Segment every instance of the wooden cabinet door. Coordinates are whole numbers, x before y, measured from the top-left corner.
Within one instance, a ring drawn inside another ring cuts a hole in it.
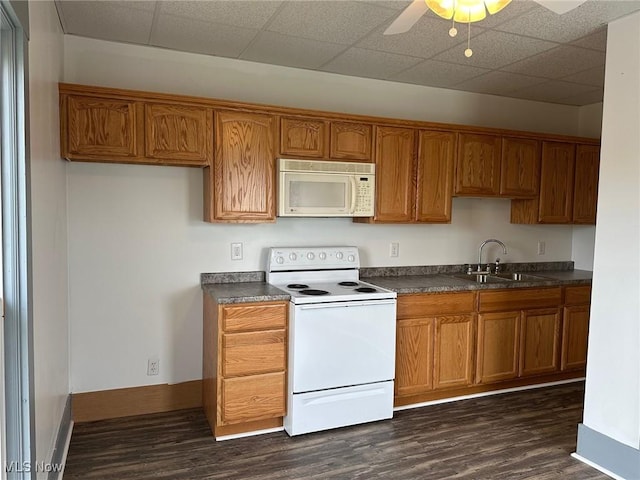
[[[280,151],[282,155],[298,156],[302,157],[321,158],[325,158],[325,146],[327,139],[327,131],[326,122],[319,120],[296,118],[285,118],[281,118],[280,127]]]
[[[458,147],[455,174],[455,195],[497,196],[500,191],[501,138],[496,135],[459,133],[458,138]]]
[[[416,172],[417,176],[416,187],[416,218],[417,222],[442,223],[449,223],[451,219],[451,212],[453,189],[453,175],[456,134],[449,132],[426,131],[422,130],[419,134],[417,165]]]
[[[551,142],[543,142],[542,151],[539,208],[538,220],[542,223],[571,223],[572,219],[573,189],[575,156],[575,145],[571,143]]]
[[[221,379],[220,423],[224,425],[284,416],[286,409],[285,372],[280,372],[266,374],[235,377]]]
[[[433,386],[433,318],[413,318],[397,320],[396,343],[396,363],[395,394],[399,396],[419,394],[431,390]]]
[[[343,122],[332,122],[330,126],[330,155],[331,159],[346,160],[371,161],[372,129],[371,125]]]
[[[213,147],[212,111],[206,107],[152,103],[146,103],[145,108],[145,137],[146,157],[160,160],[163,163],[168,163],[201,166],[211,164]]]
[[[487,383],[516,378],[518,374],[518,360],[520,329],[520,311],[507,312],[480,314],[478,320],[477,360],[476,371],[477,381],[481,383]]]
[[[560,312],[558,308],[552,309],[528,310],[522,311],[521,322],[520,365],[519,375],[524,376],[558,371],[560,330]]]
[[[590,309],[590,305],[577,305],[564,307],[563,318],[562,349],[561,368],[563,371],[568,370],[576,370],[583,369],[586,365]]]
[[[376,147],[375,151],[376,171],[376,204],[374,221],[385,222],[411,222],[414,217],[414,200],[415,196],[414,183],[414,148],[415,130],[406,128],[386,127],[376,127]]]
[[[537,197],[539,190],[540,162],[540,149],[539,140],[503,137],[502,142],[502,152],[500,186],[500,195],[513,198],[522,197]]]
[[[138,122],[142,122],[138,111],[140,103],[130,100],[126,100],[68,95],[66,99],[66,118],[62,120],[63,133],[62,131],[63,154],[65,158],[74,159],[125,162],[132,160],[139,155],[138,144],[140,132]]]
[[[213,208],[205,208],[205,212],[213,213],[213,218],[204,218],[208,221],[235,221],[242,222],[275,221],[275,190],[274,117],[270,115],[228,111],[218,111],[216,115],[216,150],[213,175],[207,177],[214,182],[213,195],[205,195],[213,204]],[[205,187],[211,188],[211,181],[207,181]]]
[[[573,205],[573,223],[578,224],[595,224],[596,218],[597,197],[599,174],[600,147],[589,145],[578,145],[576,149],[574,190]]]
[[[435,330],[434,337],[434,367],[433,384],[435,389],[465,386],[473,383],[473,369],[474,347],[474,315],[457,315],[455,316],[441,316],[434,319]]]

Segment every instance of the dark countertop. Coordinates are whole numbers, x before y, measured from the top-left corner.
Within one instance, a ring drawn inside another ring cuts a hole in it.
[[[400,294],[450,292],[495,289],[503,289],[574,285],[590,285],[593,272],[584,270],[542,270],[533,268],[521,269],[544,279],[533,281],[509,281],[482,284],[454,277],[449,273],[419,273],[423,271],[432,271],[431,267],[427,270],[415,270],[420,267],[407,267],[408,275],[402,275],[402,267],[395,267],[394,272],[388,275],[363,276],[360,280],[392,290]],[[264,272],[228,272],[230,273],[201,274],[202,291],[213,298],[217,303],[222,304],[275,301],[289,301],[290,295],[264,281]],[[380,269],[367,269],[372,273],[379,273]]]

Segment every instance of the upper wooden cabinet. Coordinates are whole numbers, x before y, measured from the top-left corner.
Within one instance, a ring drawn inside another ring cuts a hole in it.
[[[507,137],[502,137],[502,151],[500,185],[500,196],[513,198],[518,197],[533,197],[537,196],[539,189],[540,163],[540,142],[534,139],[530,139]]]
[[[100,98],[88,96],[67,95],[61,97],[61,140],[62,156],[70,160],[106,161],[117,162],[134,162],[140,155],[140,142],[142,138],[141,126],[143,121],[142,114],[142,103],[131,100],[108,98]]]
[[[416,211],[415,218],[416,222],[435,223],[450,223],[451,215],[456,134],[451,132],[445,132],[422,130],[419,133],[416,175]]]
[[[204,107],[154,103],[145,103],[145,156],[150,159],[156,159],[162,162],[198,166],[206,166],[212,157],[213,143],[213,124],[212,111]]]
[[[205,168],[204,182],[205,200],[205,221],[250,222],[275,221],[275,152],[274,148],[275,128],[275,118],[269,115],[230,111],[218,111],[215,116],[216,134],[216,149],[213,167]]]
[[[412,222],[414,214],[414,197],[415,193],[414,174],[414,163],[415,131],[411,129],[391,127],[376,127],[375,155],[376,171],[376,200],[374,221],[385,222]]]
[[[578,224],[595,224],[596,218],[597,198],[600,160],[600,147],[592,145],[578,145],[576,150],[575,167],[575,174],[573,202],[573,223]]]
[[[530,200],[513,200],[511,211],[511,223],[586,224],[595,224],[596,213],[600,147],[596,145],[577,144],[566,142],[555,142],[543,141],[542,145],[541,176],[539,196]]]
[[[187,104],[152,102],[122,98],[116,95],[103,97],[66,94],[61,96],[61,154],[65,159],[86,161],[151,164],[182,166],[206,166],[211,162],[213,149],[213,114],[211,108]]]
[[[330,126],[330,158],[340,160],[344,160],[371,161],[372,129],[371,125],[357,123],[333,121]]]
[[[327,122],[322,120],[282,117],[280,123],[280,154],[296,157],[326,158],[326,145],[328,138],[327,132],[328,132]]]
[[[458,134],[458,147],[455,171],[455,183],[454,194],[472,196],[495,196],[499,194],[500,190],[501,150],[501,137],[497,135],[462,133]]]

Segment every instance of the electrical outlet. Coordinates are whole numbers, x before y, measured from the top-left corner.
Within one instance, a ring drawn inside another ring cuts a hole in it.
[[[546,246],[544,241],[538,241],[537,254],[540,255],[544,255],[545,253]]]
[[[231,243],[231,259],[234,260],[242,260],[243,258],[243,243],[239,242],[235,243]]]
[[[147,374],[148,376],[152,376],[159,375],[159,359],[156,357],[152,357],[148,359],[148,363]]]
[[[398,257],[399,255],[399,242],[392,242],[390,243],[389,256],[392,257]]]

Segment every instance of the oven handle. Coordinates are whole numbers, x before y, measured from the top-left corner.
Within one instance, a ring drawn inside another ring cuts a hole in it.
[[[329,303],[312,304],[304,305],[300,305],[296,307],[302,310],[320,309],[327,308],[340,308],[362,306],[375,306],[380,305],[395,304],[397,303],[395,299],[387,299],[389,300],[359,301],[352,301]]]

